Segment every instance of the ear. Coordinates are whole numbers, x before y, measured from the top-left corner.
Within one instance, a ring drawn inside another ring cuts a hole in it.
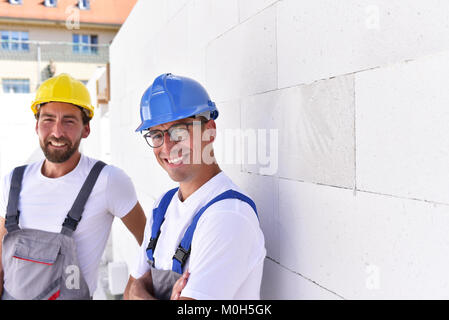
[[[215,121],[212,119],[205,123],[205,130],[203,134],[203,141],[210,142],[208,143],[214,142],[216,135],[216,125]]]
[[[37,135],[38,133],[38,120],[36,120],[36,122],[35,129]]]
[[[216,130],[216,124],[214,120],[212,119],[211,119],[205,123],[206,128],[211,128]]]
[[[84,125],[83,130],[82,138],[87,138],[90,134],[90,123],[88,123]]]

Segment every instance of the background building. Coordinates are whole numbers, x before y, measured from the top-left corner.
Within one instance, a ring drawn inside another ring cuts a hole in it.
[[[136,0],[0,0],[0,110],[2,115],[0,119],[0,176],[4,175],[16,166],[42,159],[43,155],[35,131],[35,120],[30,108],[34,93],[41,82],[54,75],[68,73],[87,84],[94,105],[96,115],[91,122],[92,134],[81,146],[82,152],[110,163],[110,134],[108,105],[109,95],[109,46],[135,4]],[[107,270],[107,263],[112,260],[110,242],[102,260],[98,288],[94,295],[96,299],[105,299],[107,294],[118,293],[112,284],[112,290],[107,289],[109,285]]]
[[[26,93],[33,92],[41,82],[53,75],[65,72],[86,83],[93,75],[97,67],[105,66],[109,59],[109,45],[125,20],[137,0],[0,0],[0,79],[1,83],[0,92],[7,93]]]

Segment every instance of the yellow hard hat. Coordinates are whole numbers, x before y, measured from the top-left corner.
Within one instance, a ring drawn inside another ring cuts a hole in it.
[[[38,113],[39,106],[44,103],[51,102],[63,102],[73,104],[81,107],[87,110],[89,118],[92,118],[94,114],[94,107],[92,106],[89,92],[84,84],[67,74],[64,73],[49,79],[42,83],[36,93],[36,97],[32,104],[31,108],[34,114]]]

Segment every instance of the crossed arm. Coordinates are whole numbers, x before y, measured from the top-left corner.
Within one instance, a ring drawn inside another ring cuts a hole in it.
[[[131,275],[124,293],[124,299],[128,300],[157,300],[154,296],[153,286],[151,274],[150,270],[140,278],[135,280]],[[140,246],[141,245],[144,237],[144,230],[146,222],[146,219],[142,208],[138,202],[133,209],[124,217],[122,219],[123,222],[135,237]],[[171,300],[186,299],[190,298],[181,297],[181,292],[187,283],[189,273],[186,271],[177,281],[174,286],[172,291]],[[3,282],[2,271],[0,263],[0,278],[2,284]],[[1,227],[0,230],[0,237],[2,237],[1,232]],[[1,245],[0,247],[0,255],[1,253]]]
[[[136,279],[130,276],[124,295],[124,300],[157,300],[154,296],[153,286],[151,274],[151,271],[147,271],[141,278]],[[189,275],[187,270],[176,282],[173,287],[171,296],[170,300],[193,300],[193,299],[181,296],[181,292],[184,288],[186,286]]]

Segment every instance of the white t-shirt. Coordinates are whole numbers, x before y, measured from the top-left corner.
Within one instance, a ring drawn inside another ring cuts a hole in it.
[[[187,284],[181,295],[196,299],[260,299],[260,289],[264,260],[266,253],[263,234],[260,228],[256,214],[249,204],[237,199],[226,199],[211,205],[203,214],[199,220],[193,236],[190,257],[187,261],[184,270],[189,269],[190,275]],[[186,230],[192,221],[195,214],[212,199],[223,192],[230,189],[243,193],[222,171],[197,190],[184,201],[179,200],[178,192],[174,195],[166,213],[154,254],[156,269],[172,270],[172,258]],[[134,278],[139,278],[150,269],[147,259],[146,251],[151,235],[152,215],[147,221],[144,240],[139,254],[138,261],[131,273]],[[162,197],[154,204],[157,208]]]
[[[73,235],[77,248],[77,253],[81,270],[92,295],[96,289],[98,268],[110,231],[114,216],[121,218],[130,212],[137,202],[137,196],[131,180],[120,168],[109,165],[103,168],[87,202],[80,222]],[[77,167],[64,176],[57,178],[49,178],[42,175],[41,170],[44,160],[28,165],[24,174],[18,207],[20,211],[19,226],[24,229],[36,229],[51,232],[59,233],[69,210],[72,206],[78,193],[91,169],[97,161],[86,156],[82,155]],[[12,172],[3,178],[1,186],[0,205],[0,217],[5,218]]]

